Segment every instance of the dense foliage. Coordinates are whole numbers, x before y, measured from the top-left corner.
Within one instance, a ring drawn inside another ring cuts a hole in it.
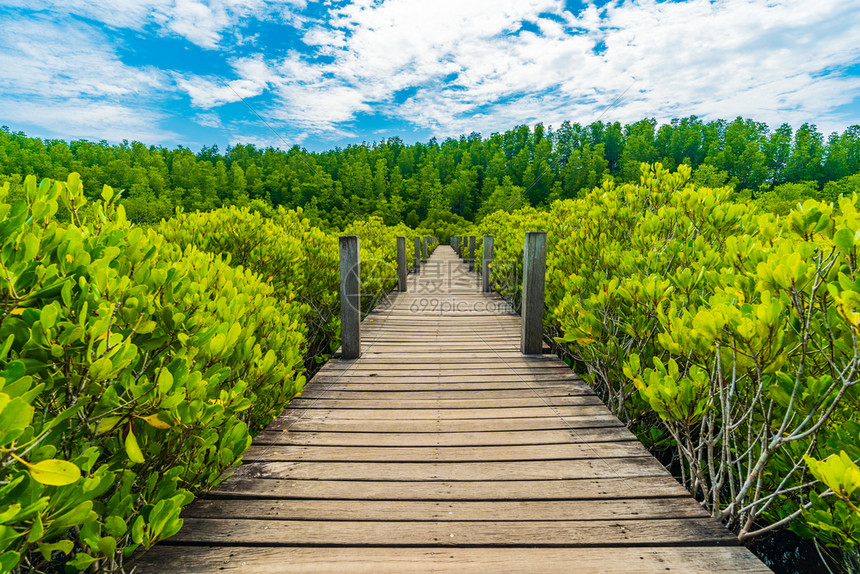
[[[269,218],[247,208],[234,206],[209,212],[180,213],[174,218],[163,222],[156,228],[165,238],[184,246],[193,245],[207,252],[226,255],[231,264],[244,267],[257,273],[269,283],[280,298],[302,303],[299,321],[307,327],[308,345],[305,351],[308,367],[323,361],[337,348],[340,334],[338,238],[313,226],[300,210],[277,209]],[[367,311],[373,308],[381,297],[396,286],[396,244],[394,238],[399,235],[411,238],[414,232],[402,224],[392,227],[385,226],[380,218],[371,217],[366,220],[357,220],[347,226],[343,234],[361,236],[362,308]]]
[[[692,186],[690,170],[682,165],[674,174],[659,165],[643,168],[639,184],[606,184],[581,199],[555,202],[547,212],[529,208],[512,213],[497,212],[482,221],[480,232],[494,236],[495,250],[492,274],[496,288],[516,300],[522,266],[523,235],[528,229],[548,232],[546,327],[615,412],[652,444],[654,424],[659,420],[681,464],[682,480],[718,518],[723,519],[744,540],[782,526],[850,551],[860,545],[860,469],[860,425],[856,415],[860,402],[860,268],[860,216],[856,208],[857,196],[841,199],[837,205],[808,200],[782,218],[730,200],[731,189]]]
[[[22,197],[8,202],[8,184],[0,188],[0,493],[0,572],[12,569],[117,568],[136,550],[176,533],[182,524],[179,513],[197,491],[214,486],[249,446],[251,433],[268,423],[303,386],[309,327],[313,345],[329,349],[336,345],[337,319],[330,309],[337,305],[337,238],[312,227],[299,213],[280,210],[271,221],[240,207],[184,216],[147,231],[128,223],[122,206],[113,207],[113,191],[106,186],[99,201],[89,210],[80,178],[74,173],[64,182],[24,180]],[[365,261],[363,286],[370,306],[393,284],[394,234],[410,232],[404,227],[390,229],[373,219],[353,224],[352,230],[362,236]]]
[[[0,130],[0,569],[118,568],[130,554],[176,532],[181,508],[240,458],[254,433],[301,389],[307,371],[330,356],[340,339],[337,234],[361,236],[363,310],[368,311],[396,284],[394,236],[405,235],[410,256],[413,236],[495,235],[495,289],[518,301],[524,231],[548,231],[546,333],[648,445],[673,453],[685,484],[744,540],[782,526],[850,551],[860,544],[858,345],[860,290],[857,245],[860,229],[855,192],[860,195],[860,125],[825,137],[812,126],[770,128],[748,119],[704,122],[692,116],[660,126],[653,121],[518,127],[504,133],[406,145],[397,138],[319,153],[238,146],[200,150],[44,140]]]
[[[706,186],[732,185],[736,199],[767,194],[766,203],[781,211],[795,204],[796,195],[829,200],[860,187],[860,156],[860,125],[826,136],[807,123],[795,131],[786,124],[772,131],[765,124],[742,118],[705,122],[693,116],[659,126],[652,118],[629,124],[595,122],[585,126],[565,121],[559,128],[521,126],[484,138],[475,133],[455,139],[407,145],[396,138],[313,154],[296,146],[286,151],[237,144],[222,154],[216,147],[205,147],[196,154],[186,148],[166,149],[137,143],[114,145],[103,142],[41,140],[0,128],[0,175],[11,181],[14,193],[24,173],[64,180],[70,172],[80,172],[85,181],[124,190],[122,200],[132,222],[156,222],[171,215],[175,207],[205,211],[228,205],[248,206],[263,211],[267,206],[304,207],[306,217],[319,226],[342,228],[352,220],[374,214],[392,226],[402,221],[415,230],[435,209],[473,221],[497,210],[510,211],[526,205],[547,205],[555,199],[575,198],[609,178],[619,182],[638,182],[640,162],[660,162],[670,170],[683,163],[693,168],[693,181]]]

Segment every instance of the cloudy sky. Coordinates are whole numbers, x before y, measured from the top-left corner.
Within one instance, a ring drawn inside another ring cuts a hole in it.
[[[813,122],[826,133],[860,122],[860,0],[629,0],[586,2],[551,0],[208,0],[0,0],[0,124],[44,138],[130,140],[173,146],[226,145],[239,142],[282,147],[296,143],[317,150],[397,135],[409,142],[478,131],[485,135],[521,124],[635,120],[650,116],[662,121],[694,114],[708,119],[744,116],[771,124]]]

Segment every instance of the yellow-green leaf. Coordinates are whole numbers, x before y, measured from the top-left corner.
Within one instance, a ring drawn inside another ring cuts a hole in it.
[[[145,421],[151,426],[158,429],[167,429],[172,428],[170,424],[160,419],[157,414],[153,414],[145,417],[138,417]]]
[[[108,416],[110,417],[105,417],[99,420],[97,427],[97,434],[101,434],[109,431],[113,429],[120,421],[123,418],[119,416]]]
[[[167,393],[172,387],[174,382],[174,378],[172,374],[164,367],[160,372],[158,376],[157,385],[160,393]]]
[[[144,463],[144,458],[134,434],[130,431],[127,435],[125,441],[125,450],[130,460],[135,463]]]
[[[45,485],[60,486],[71,484],[78,480],[81,476],[80,469],[74,464],[70,462],[57,459],[49,459],[27,466],[32,477],[37,481]]]

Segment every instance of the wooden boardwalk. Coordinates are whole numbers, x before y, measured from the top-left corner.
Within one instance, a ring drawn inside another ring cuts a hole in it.
[[[143,557],[137,572],[360,573],[428,572],[521,573],[590,572],[769,572],[767,568],[697,504],[562,361],[552,356],[522,356],[519,351],[520,320],[498,296],[481,294],[477,277],[444,245],[409,283],[409,289],[369,315],[362,325],[362,358],[352,361],[332,360],[315,376],[298,400],[257,437],[235,474],[208,497],[186,508],[184,529]]]

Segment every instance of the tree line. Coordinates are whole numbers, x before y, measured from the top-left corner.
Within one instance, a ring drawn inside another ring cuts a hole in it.
[[[322,226],[341,228],[357,217],[377,215],[390,225],[403,221],[415,228],[432,213],[449,212],[472,222],[495,210],[546,205],[557,199],[574,198],[609,178],[621,182],[638,182],[641,163],[659,162],[671,170],[684,163],[693,169],[693,182],[710,187],[732,186],[737,200],[753,200],[778,213],[805,196],[832,201],[842,194],[860,190],[860,125],[825,137],[813,124],[804,124],[796,130],[786,123],[772,131],[766,124],[749,119],[704,121],[694,116],[659,125],[653,118],[627,124],[600,121],[585,125],[566,121],[558,128],[522,125],[484,138],[478,133],[408,145],[397,137],[314,153],[295,145],[287,151],[244,144],[230,146],[222,153],[217,146],[205,146],[197,153],[184,146],[169,148],[124,141],[120,144],[35,138],[0,127],[0,182],[9,181],[14,193],[26,174],[62,180],[71,172],[79,172],[94,197],[104,184],[123,190],[123,201],[130,218],[147,224],[171,215],[177,207],[188,211],[213,209],[225,205],[301,207]]]

